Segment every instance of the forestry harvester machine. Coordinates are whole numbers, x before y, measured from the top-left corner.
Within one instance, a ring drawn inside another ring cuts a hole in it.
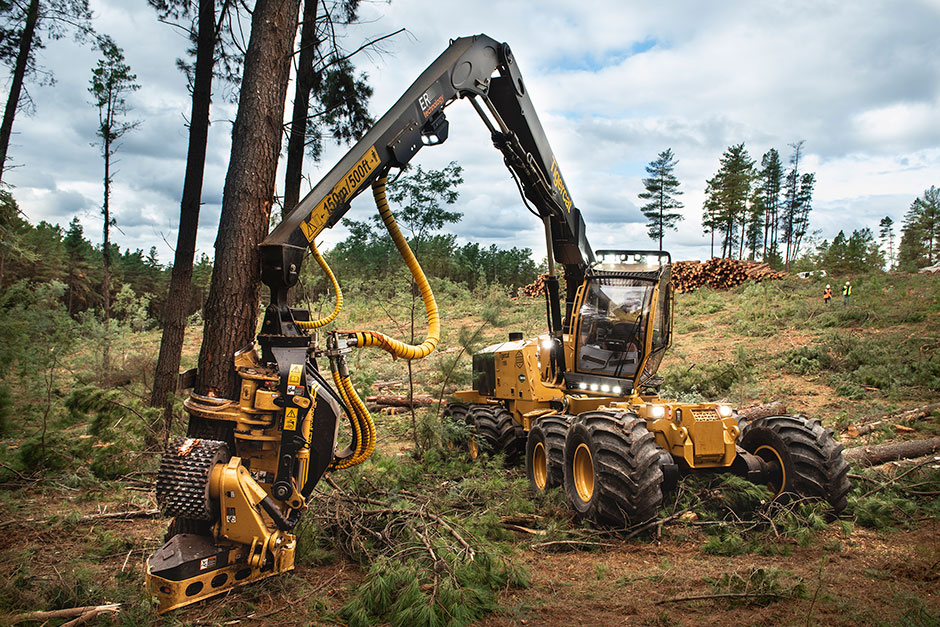
[[[184,403],[189,416],[188,437],[172,440],[163,456],[156,481],[157,503],[172,520],[165,543],[148,560],[147,581],[162,613],[293,568],[296,539],[292,532],[325,471],[349,468],[368,459],[375,446],[375,424],[350,382],[346,355],[355,348],[378,347],[401,359],[421,359],[435,349],[441,332],[438,311],[428,282],[397,226],[384,195],[388,171],[404,168],[422,147],[444,143],[449,133],[443,109],[458,99],[467,99],[482,119],[521,192],[525,206],[543,222],[548,255],[546,289],[547,333],[530,340],[518,334],[473,356],[474,389],[458,392],[443,414],[473,436],[464,444],[473,458],[484,450],[525,458],[527,473],[537,492],[563,485],[571,506],[584,517],[613,525],[641,522],[656,514],[665,492],[684,471],[734,471],[782,495],[793,493],[828,501],[836,511],[845,506],[847,465],[830,431],[800,416],[773,416],[740,425],[730,404],[688,403],[659,398],[657,371],[672,336],[672,300],[669,253],[621,250],[592,251],[585,236],[584,221],[569,192],[508,45],[482,35],[454,40],[392,107],[261,243],[262,277],[271,295],[256,342],[233,356],[240,389],[237,400],[192,394]],[[336,319],[343,302],[338,282],[314,244],[319,234],[339,222],[356,196],[371,186],[379,213],[421,291],[428,319],[428,337],[419,345],[406,344],[374,331],[315,331]],[[296,282],[308,248],[336,291],[335,311],[319,321],[288,304],[288,291]],[[339,418],[348,420],[351,441],[347,447],[337,446]],[[555,264],[564,268],[565,292],[563,301]],[[317,361],[329,364],[328,377]]]

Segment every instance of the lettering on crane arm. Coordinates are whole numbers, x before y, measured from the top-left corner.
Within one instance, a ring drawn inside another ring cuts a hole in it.
[[[418,104],[425,119],[434,111],[444,103],[444,98],[435,84],[420,96],[418,100]]]
[[[351,198],[371,174],[377,169],[381,162],[374,145],[367,152],[342,178],[337,184],[313,210],[310,215],[300,226],[302,231],[308,242],[312,242],[315,237],[326,228],[329,218],[347,199]]]
[[[563,180],[555,158],[553,156],[551,168],[551,174],[553,185],[558,193],[559,193],[568,212],[570,213],[573,203]]]

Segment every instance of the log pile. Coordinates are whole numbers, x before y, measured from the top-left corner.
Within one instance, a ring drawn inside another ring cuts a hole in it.
[[[773,270],[768,264],[744,260],[739,260],[715,257],[702,264],[698,261],[680,261],[673,264],[672,269],[672,284],[678,292],[690,292],[705,285],[717,289],[726,289],[735,287],[747,281],[761,282],[765,280],[774,280],[783,278],[787,273]]]
[[[521,295],[529,297],[535,297],[545,295],[545,280],[548,275],[546,274],[542,274],[532,283],[522,287],[520,291]]]

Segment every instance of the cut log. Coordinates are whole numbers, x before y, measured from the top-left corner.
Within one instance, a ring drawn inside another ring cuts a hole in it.
[[[868,466],[880,464],[899,459],[905,459],[925,456],[940,451],[940,437],[921,440],[914,440],[869,446],[854,447],[845,450],[844,457],[849,463],[858,466]]]
[[[751,421],[759,418],[763,418],[776,415],[786,415],[787,409],[782,401],[773,401],[773,402],[761,405],[744,408],[738,411],[738,417],[747,421]]]
[[[385,395],[379,396],[367,396],[366,401],[372,405],[394,407],[427,406],[437,401],[429,395],[415,395],[410,402],[406,395]]]

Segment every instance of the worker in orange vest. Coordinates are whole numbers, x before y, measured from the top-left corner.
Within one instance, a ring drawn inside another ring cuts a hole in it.
[[[827,284],[824,293],[824,304],[829,305],[832,298],[832,293],[831,288],[829,284]]]
[[[852,294],[852,287],[849,281],[846,281],[842,291],[843,299],[843,305],[849,304],[850,298]]]

